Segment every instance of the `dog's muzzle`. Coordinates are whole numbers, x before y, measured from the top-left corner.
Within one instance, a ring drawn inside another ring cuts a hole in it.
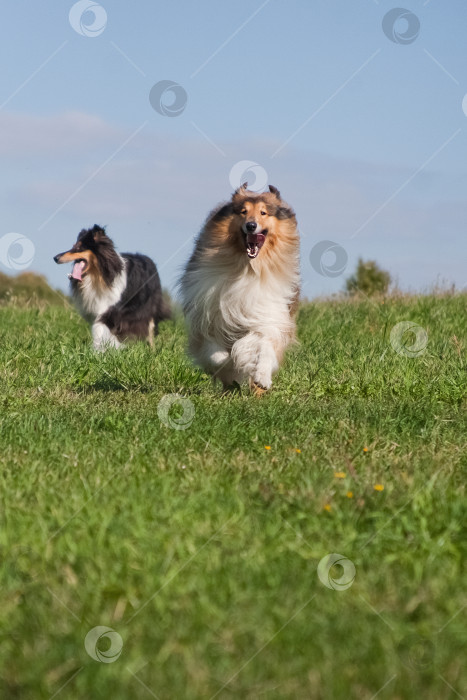
[[[265,241],[267,232],[266,230],[258,229],[258,224],[252,220],[244,224],[243,231],[245,238],[246,249],[248,257],[252,259],[256,258]]]

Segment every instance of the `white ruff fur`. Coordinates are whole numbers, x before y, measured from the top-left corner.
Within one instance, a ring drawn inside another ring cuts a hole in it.
[[[93,285],[92,279],[90,275],[85,275],[80,284],[78,291],[74,293],[74,298],[77,305],[82,316],[92,323],[92,332],[94,349],[102,351],[109,347],[119,347],[121,344],[105,325],[99,322],[99,317],[112,306],[119,301],[127,284],[127,275],[126,270],[125,261],[122,257],[123,270],[116,277],[113,281],[111,286],[99,288]]]
[[[181,294],[192,336],[192,353],[196,361],[205,369],[228,385],[235,381],[239,382],[248,377],[265,389],[271,388],[273,374],[277,371],[283,351],[294,336],[295,324],[289,310],[299,285],[298,253],[289,268],[281,271],[280,277],[264,269],[261,278],[255,270],[254,264],[242,257],[219,260],[201,258],[196,270],[186,271],[181,283]]]

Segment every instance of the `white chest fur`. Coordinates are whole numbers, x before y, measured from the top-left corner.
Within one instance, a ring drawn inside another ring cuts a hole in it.
[[[294,325],[289,312],[289,306],[292,302],[298,283],[298,272],[292,271],[288,276],[256,275],[249,265],[243,265],[235,270],[219,271],[208,266],[185,279],[182,291],[185,300],[189,300],[187,312],[193,327],[204,336],[213,337],[230,345],[248,332],[256,332],[270,337],[290,333]]]
[[[92,319],[97,317],[119,301],[127,284],[127,276],[124,259],[122,257],[122,262],[124,266],[123,270],[117,276],[110,287],[96,288],[90,276],[85,276],[80,285],[79,293],[75,295],[76,302],[82,315]]]

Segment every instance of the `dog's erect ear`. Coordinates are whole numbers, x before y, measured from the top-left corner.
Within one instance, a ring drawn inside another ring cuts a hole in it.
[[[280,193],[278,189],[274,186],[273,185],[269,185],[269,189],[271,193],[275,195],[279,200],[280,198]]]
[[[248,186],[248,182],[244,182],[241,186],[236,189],[233,195],[233,196],[241,194],[242,196],[247,190]]]
[[[105,228],[95,224],[93,228],[92,227],[91,232],[95,241],[107,237],[106,233]]]

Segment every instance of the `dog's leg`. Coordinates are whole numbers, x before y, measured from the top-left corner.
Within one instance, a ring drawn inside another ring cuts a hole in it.
[[[270,388],[272,384],[272,376],[278,369],[279,365],[273,345],[268,339],[264,338],[260,342],[259,352],[255,369],[251,376],[252,380],[257,388],[260,390],[266,390]],[[254,392],[258,395],[258,391]]]
[[[206,371],[212,375],[214,380],[221,380],[224,390],[232,386],[234,381],[241,382],[241,376],[236,372],[231,358],[230,351],[223,347],[213,340],[205,340],[195,353],[196,358],[199,363]]]
[[[152,350],[154,346],[154,335],[155,335],[154,331],[155,327],[155,323],[153,319],[152,318],[149,322],[148,329],[148,336],[147,338],[150,346]]]
[[[212,374],[214,379],[218,379],[222,382],[224,393],[232,384],[235,379],[235,375],[233,369],[233,364],[228,350],[220,347],[213,342],[209,342],[206,348],[208,355],[209,369]]]
[[[272,384],[272,376],[277,371],[279,364],[273,342],[269,339],[256,333],[249,333],[234,344],[232,350],[235,366],[249,378],[250,382],[250,386],[254,391],[256,395],[260,395],[270,388]]]
[[[99,352],[103,352],[110,347],[117,348],[122,345],[105,324],[97,320],[92,327],[93,345],[95,350]]]
[[[212,340],[204,339],[194,347],[192,345],[192,351],[198,363],[208,372],[214,375],[225,365],[229,362],[230,356],[230,352]]]
[[[230,359],[230,355],[229,351],[218,346],[214,343],[208,343],[206,349],[206,353],[211,367],[216,370],[220,369],[228,363]]]

